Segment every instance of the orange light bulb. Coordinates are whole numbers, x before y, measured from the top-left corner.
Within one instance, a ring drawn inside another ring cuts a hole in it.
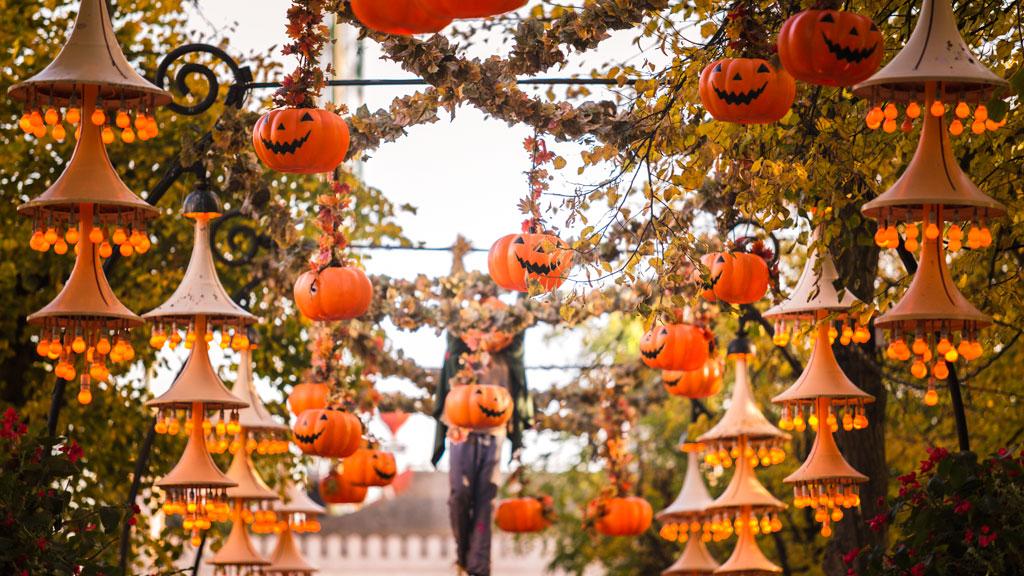
[[[949,132],[954,136],[959,136],[963,133],[964,129],[962,122],[958,119],[954,119],[949,126]]]
[[[103,143],[108,145],[114,142],[115,137],[112,129],[108,126],[104,126],[101,133]]]
[[[105,124],[106,120],[106,115],[102,108],[95,108],[90,117],[91,122],[95,125],[98,126]]]
[[[907,117],[913,119],[917,119],[921,114],[921,109],[920,105],[916,102],[910,102],[907,107],[905,112]]]
[[[970,109],[966,102],[960,101],[957,105],[955,109],[955,114],[957,118],[963,119],[967,118],[970,114]]]
[[[929,110],[932,116],[936,117],[940,117],[944,115],[945,111],[945,107],[943,103],[939,100],[935,100],[930,106]]]
[[[71,125],[76,125],[81,121],[81,116],[80,109],[76,107],[71,107],[66,112],[65,118]]]

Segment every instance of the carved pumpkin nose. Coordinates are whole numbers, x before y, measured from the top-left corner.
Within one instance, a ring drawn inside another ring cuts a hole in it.
[[[734,75],[733,79],[734,81],[738,81],[742,80],[742,78],[740,74],[738,73]]]
[[[852,27],[849,33],[852,36],[859,36],[859,33],[855,27]]]
[[[279,123],[278,128],[278,130],[285,130],[285,126],[283,123]]]

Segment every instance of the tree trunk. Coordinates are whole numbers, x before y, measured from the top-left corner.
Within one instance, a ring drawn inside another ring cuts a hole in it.
[[[864,565],[846,566],[842,556],[855,548],[884,545],[886,535],[885,531],[873,532],[867,522],[883,510],[881,503],[887,495],[888,473],[885,450],[885,424],[886,392],[879,373],[864,362],[864,357],[880,358],[879,352],[882,348],[873,336],[872,340],[856,350],[851,347],[859,345],[842,346],[837,343],[834,348],[838,362],[845,373],[855,385],[875,397],[875,402],[867,406],[868,428],[864,430],[837,433],[836,438],[838,446],[848,462],[857,470],[869,477],[869,481],[860,487],[861,507],[847,511],[844,520],[835,524],[833,537],[827,546],[824,561],[825,572],[830,576],[846,576],[849,568],[854,567],[858,573],[863,573]],[[841,253],[836,245],[834,254],[839,275],[846,288],[863,301],[873,301],[879,251],[874,245],[866,246],[845,246]]]

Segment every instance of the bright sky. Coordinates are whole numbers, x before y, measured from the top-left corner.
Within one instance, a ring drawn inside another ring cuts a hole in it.
[[[503,122],[487,118],[474,108],[463,107],[452,122],[445,118],[433,125],[413,127],[401,141],[383,145],[361,169],[367,183],[382,190],[395,204],[410,203],[420,208],[415,216],[405,215],[399,220],[409,238],[433,246],[449,246],[460,232],[476,247],[488,248],[499,236],[518,230],[522,217],[515,205],[526,190],[524,171],[530,167],[521,142],[531,133],[524,126],[509,127]],[[287,0],[262,0],[258,3],[241,0],[200,0],[190,21],[199,33],[214,41],[227,37],[229,53],[237,57],[251,53],[266,53],[285,42]],[[447,273],[452,262],[449,252],[375,252],[368,266],[370,272],[410,278],[421,272],[436,277]],[[543,326],[529,330],[526,346],[527,366],[575,364],[580,338],[570,334],[551,337],[551,330]],[[406,448],[399,454],[400,464],[421,469],[429,465],[434,428],[432,419],[417,415],[402,429],[398,440]],[[388,337],[423,367],[439,367],[444,354],[444,340],[427,329],[410,334],[391,328]],[[553,71],[549,76],[584,75],[609,58],[618,62],[636,59],[639,51],[625,34],[608,42],[599,55],[588,59],[576,68]],[[363,76],[370,78],[407,78],[411,76],[391,62],[381,60],[375,44],[367,42]],[[563,180],[575,176],[580,147],[549,142],[549,149],[569,159],[569,166],[552,186],[553,192],[572,192],[574,183]],[[387,108],[393,98],[415,90],[410,88],[368,87],[363,92],[363,101],[370,109]],[[536,390],[571,379],[573,371],[529,371],[529,385]],[[469,269],[486,269],[486,254],[477,253],[468,255],[465,263]],[[473,47],[474,56],[504,51],[500,41]],[[416,391],[409,383],[383,382],[381,389]],[[552,447],[550,442],[527,438],[534,454]],[[604,88],[595,87],[591,99],[611,97]],[[389,437],[385,427],[378,422],[381,437]],[[271,397],[269,385],[262,384],[265,397]],[[285,61],[275,48],[275,59]]]

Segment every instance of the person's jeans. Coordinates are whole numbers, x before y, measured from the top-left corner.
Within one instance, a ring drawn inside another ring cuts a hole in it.
[[[450,450],[450,491],[449,508],[452,527],[457,546],[458,565],[473,575],[490,576],[490,558],[492,506],[497,493],[497,478],[502,438],[485,433],[471,432],[463,443],[452,443]]]

